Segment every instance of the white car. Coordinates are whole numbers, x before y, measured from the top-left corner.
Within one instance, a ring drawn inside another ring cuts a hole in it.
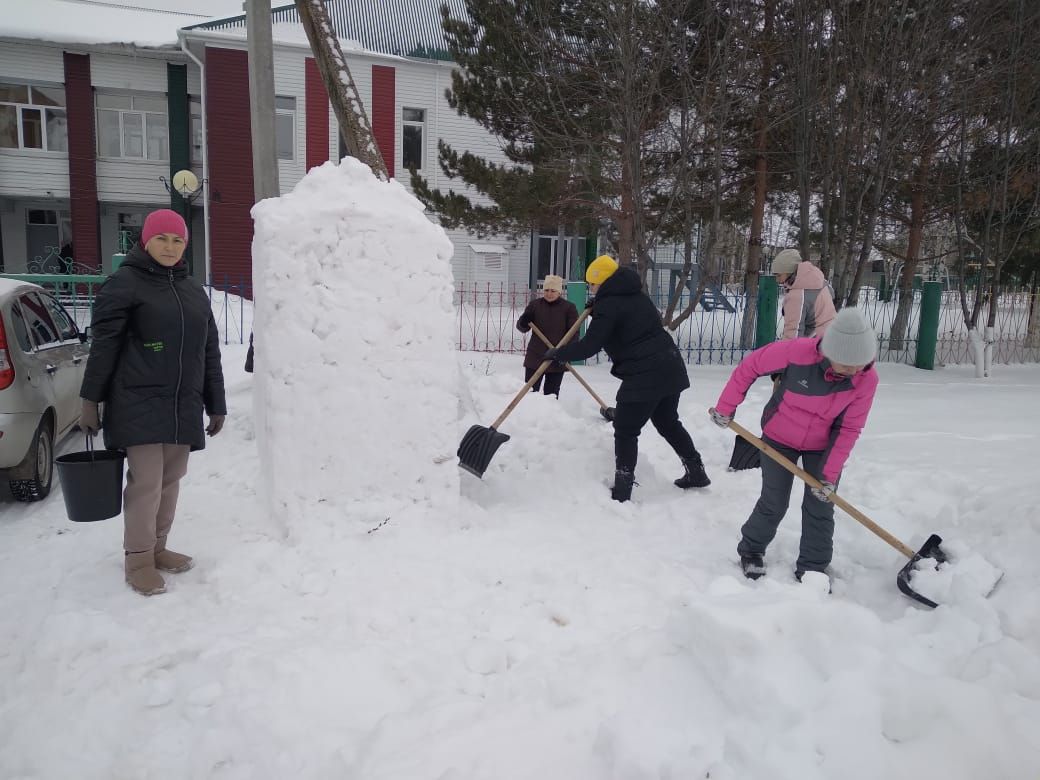
[[[39,501],[49,494],[53,482],[55,443],[79,423],[80,407],[79,393],[89,350],[86,337],[56,298],[40,286],[26,282],[0,278],[0,478],[6,478],[15,498],[20,501]]]

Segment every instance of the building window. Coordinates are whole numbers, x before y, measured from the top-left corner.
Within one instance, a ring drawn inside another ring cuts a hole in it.
[[[191,159],[192,163],[203,163],[203,133],[202,110],[201,98],[194,96],[189,96],[190,127]]]
[[[67,125],[64,87],[0,83],[0,148],[17,149],[31,149],[55,152],[67,152]]]
[[[122,95],[98,93],[96,97],[98,136],[98,153],[99,157],[164,161],[169,160],[168,106],[166,96]]]
[[[143,225],[144,214],[139,212],[137,213],[118,213],[117,221],[118,229],[118,246],[121,253],[127,253],[134,244],[139,242]]]
[[[426,111],[424,109],[402,108],[402,165],[407,170],[423,170],[424,131]]]
[[[296,99],[292,97],[286,97],[276,96],[275,101],[276,115],[275,119],[276,125],[276,140],[277,156],[279,160],[294,160],[296,147]]]

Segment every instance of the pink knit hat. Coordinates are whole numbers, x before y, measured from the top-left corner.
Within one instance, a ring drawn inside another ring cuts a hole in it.
[[[176,234],[183,238],[186,243],[188,239],[188,230],[185,222],[181,215],[169,209],[162,209],[151,212],[145,219],[141,232],[140,244],[143,248],[150,239],[159,234],[170,233]]]

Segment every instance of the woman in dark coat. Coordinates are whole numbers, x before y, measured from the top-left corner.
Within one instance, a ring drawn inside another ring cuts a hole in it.
[[[674,341],[664,328],[656,307],[643,292],[639,275],[631,268],[620,268],[611,257],[603,255],[589,265],[585,276],[595,296],[591,325],[581,340],[547,352],[545,356],[562,363],[589,358],[603,348],[612,362],[611,373],[623,381],[618,391],[614,425],[616,471],[612,497],[619,501],[627,501],[631,495],[638,454],[638,437],[647,420],[651,422],[680,458],[686,473],[674,482],[680,488],[705,487],[710,484],[700,456],[678,416],[678,403],[681,392],[690,386],[685,364]]]
[[[135,591],[147,596],[165,591],[165,583],[158,570],[181,572],[191,568],[192,558],[168,549],[166,543],[175,515],[180,480],[186,472],[189,452],[205,447],[205,434],[216,435],[223,426],[226,410],[218,331],[203,287],[189,275],[183,256],[189,235],[183,217],[170,210],[158,210],[146,217],[140,240],[96,294],[92,322],[92,343],[81,391],[82,403],[81,426],[91,436],[103,428],[106,447],[126,451],[128,470],[124,499],[125,579]],[[209,424],[203,429],[203,412],[209,415]],[[102,421],[99,415],[99,404],[104,404]]]
[[[533,323],[552,344],[557,344],[578,318],[578,313],[574,304],[562,298],[563,280],[561,276],[547,275],[543,283],[543,297],[532,301],[526,308],[516,324],[517,329],[525,333],[530,331]],[[537,335],[532,335],[528,344],[524,361],[525,382],[529,381],[543,361],[548,348]],[[558,397],[565,368],[555,362],[544,373],[545,388],[544,393]],[[537,392],[542,381],[540,377],[531,389]]]

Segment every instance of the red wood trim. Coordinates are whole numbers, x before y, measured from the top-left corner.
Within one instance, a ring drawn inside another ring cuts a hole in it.
[[[254,202],[248,69],[248,54],[244,51],[207,46],[206,55],[207,124],[209,159],[211,279],[218,287],[252,282],[251,249],[253,226],[250,210]]]
[[[390,177],[395,176],[395,158],[396,142],[395,138],[396,122],[395,67],[372,65],[372,124],[374,136],[387,168]]]
[[[63,52],[69,161],[70,207],[75,261],[81,265],[101,269],[100,235],[96,164],[95,114],[89,55]]]
[[[308,57],[305,61],[305,93],[306,115],[305,127],[306,149],[306,170],[310,170],[328,161],[330,148],[329,117],[329,97],[319,70],[314,58]]]

